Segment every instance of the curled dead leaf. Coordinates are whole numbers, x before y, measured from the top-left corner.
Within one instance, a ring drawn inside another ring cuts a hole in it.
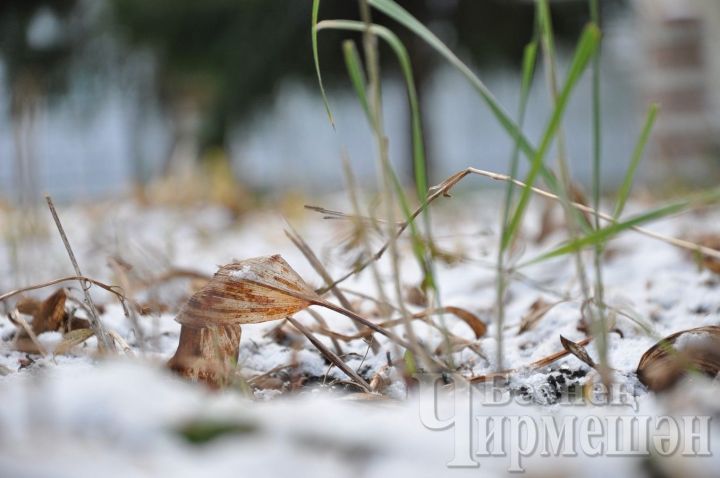
[[[242,260],[221,267],[211,280],[201,290],[194,294],[181,310],[176,319],[179,323],[192,327],[223,326],[265,322],[284,318],[308,307],[312,303],[305,298],[318,296],[287,263],[279,254]]]
[[[560,340],[563,347],[566,351],[573,355],[591,368],[595,369],[597,366],[593,359],[592,359],[584,346],[574,342],[560,335]]]
[[[636,373],[640,381],[652,391],[662,391],[670,388],[683,376],[689,371],[700,372],[714,378],[720,370],[720,326],[705,326],[677,332],[666,337],[647,350],[640,360]]]
[[[307,299],[318,296],[286,262],[280,255],[275,255],[237,261],[221,267],[209,282],[191,297],[180,311],[176,319],[182,326],[178,348],[168,364],[171,369],[190,379],[199,380],[216,387],[227,383],[237,361],[242,324],[257,323],[284,318],[308,307],[312,303]]]

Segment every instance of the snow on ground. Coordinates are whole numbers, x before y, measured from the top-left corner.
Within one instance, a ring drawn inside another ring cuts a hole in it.
[[[420,422],[417,399],[395,373],[382,401],[354,400],[337,381],[347,379],[304,340],[299,351],[273,333],[276,322],[243,327],[239,366],[246,380],[264,374],[282,376],[278,368],[295,364],[295,373],[306,376],[308,386],[293,395],[280,387],[257,390],[252,400],[242,389],[211,392],[173,377],[161,367],[177,346],[179,330],[172,310],[141,317],[142,343],[112,295],[93,288],[93,296],[103,305],[102,322],[131,345],[133,358],[98,359],[94,337],[65,355],[41,357],[14,351],[10,340],[16,327],[2,317],[0,327],[0,477],[119,476],[377,476],[502,475],[508,467],[507,458],[481,458],[482,468],[446,468],[454,453],[454,430],[432,431]],[[147,208],[123,202],[58,209],[84,274],[113,284],[118,278],[108,265],[108,257],[131,265],[139,277],[158,277],[174,267],[212,275],[217,266],[238,259],[280,253],[312,287],[323,283],[282,232],[285,218],[273,211],[256,212],[236,222],[221,210],[210,208],[185,209]],[[579,341],[585,334],[578,330],[582,300],[572,261],[561,259],[525,267],[510,287],[504,332],[503,367],[522,369],[510,380],[510,389],[525,399],[526,407],[514,403],[483,412],[488,415],[551,414],[556,416],[618,413],[651,416],[691,412],[714,417],[711,446],[717,443],[720,408],[713,398],[718,387],[696,377],[661,399],[638,388],[637,409],[625,406],[608,411],[587,407],[564,407],[548,386],[591,381],[594,373],[574,357],[566,357],[539,371],[522,370],[523,366],[561,350],[559,335]],[[708,271],[700,271],[689,253],[629,231],[610,243],[603,271],[607,304],[651,327],[652,337],[625,316],[617,316],[616,332],[610,334],[609,353],[616,377],[630,386],[638,385],[633,373],[642,354],[661,337],[687,328],[720,324],[720,280]],[[460,260],[436,265],[443,305],[466,308],[488,324],[488,334],[476,341],[469,326],[451,315],[444,318],[449,332],[473,342],[481,355],[467,348],[452,356],[464,376],[486,374],[496,369],[496,332],[493,317],[498,202],[493,195],[448,200],[434,211],[434,235],[439,248]],[[46,239],[4,243],[0,252],[0,293],[16,286],[73,274],[60,240],[48,222]],[[713,476],[708,470],[717,469],[717,458],[649,460],[645,457],[589,460],[580,458],[561,461],[567,476],[634,475],[658,465],[672,476],[678,468],[688,476]],[[289,219],[335,277],[348,270],[350,254],[339,254],[350,229],[341,221],[324,221],[318,214],[293,212]],[[383,340],[378,354],[373,354],[361,340],[342,344],[348,364],[369,380],[401,352]],[[652,230],[678,236],[714,232],[720,214],[686,214],[651,225]],[[228,422],[238,425],[235,431],[203,445],[190,444],[179,431],[189,423]],[[539,211],[531,209],[517,262],[532,258],[564,238],[556,233],[539,246],[530,240],[536,233]],[[138,291],[137,299],[174,303],[186,296],[188,280],[177,279],[151,292]],[[532,330],[517,335],[520,320],[537,298],[556,304]],[[402,285],[416,285],[420,277],[407,241],[401,241]],[[533,476],[558,476],[558,460],[534,455],[526,459]],[[348,289],[375,296],[377,292],[372,276],[367,271],[344,284]],[[340,314],[318,309],[333,330],[352,335],[355,326]],[[430,351],[444,343],[441,332],[416,322],[417,333]],[[380,273],[392,298],[393,290],[389,263],[380,262]],[[50,350],[62,339],[57,332],[38,337]],[[357,302],[362,314],[372,317],[376,308],[371,301]],[[310,327],[317,324],[306,311],[296,316]],[[0,213],[0,227],[10,228],[10,215]],[[68,282],[71,294],[79,297],[77,286]],[[50,292],[41,289],[35,296],[45,298]],[[592,344],[587,350],[598,359]]]

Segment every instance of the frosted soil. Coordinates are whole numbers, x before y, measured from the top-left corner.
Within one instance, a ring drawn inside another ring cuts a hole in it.
[[[402,359],[402,351],[378,335],[378,352],[374,354],[362,340],[341,343],[345,362],[367,380],[382,378],[381,400],[358,395],[345,376],[288,324],[279,329],[277,322],[244,326],[238,368],[241,384],[218,393],[178,379],[162,367],[176,349],[180,327],[173,319],[178,308],[203,275],[211,276],[219,265],[238,259],[279,253],[314,288],[324,284],[283,232],[286,218],[316,252],[334,278],[349,270],[358,251],[347,248],[350,223],[291,208],[284,215],[272,210],[251,213],[237,221],[216,207],[172,209],[119,202],[91,207],[58,207],[84,275],[117,285],[119,277],[111,265],[125,267],[126,275],[147,285],[135,289],[133,297],[141,303],[163,305],[140,317],[140,335],[112,295],[94,287],[91,294],[102,307],[101,321],[130,345],[130,350],[111,358],[97,357],[95,337],[61,355],[34,355],[13,350],[14,325],[3,315],[0,324],[0,476],[36,477],[83,476],[378,476],[503,475],[508,465],[501,459],[478,459],[481,468],[446,468],[453,455],[453,430],[431,431],[419,420],[417,398],[397,369],[386,365]],[[635,407],[621,407],[621,414],[665,414],[687,409],[712,416],[713,447],[718,437],[717,384],[696,376],[662,397],[646,392],[633,375],[642,354],[660,338],[677,331],[707,325],[720,325],[720,278],[700,268],[689,253],[629,231],[610,242],[603,266],[606,302],[618,311],[608,346],[615,379],[633,389]],[[586,336],[580,327],[582,300],[572,260],[564,258],[522,268],[510,285],[504,330],[503,367],[517,369],[507,387],[527,402],[496,407],[488,414],[588,414],[587,408],[568,409],[558,402],[565,387],[597,380],[595,372],[571,355],[537,371],[524,366],[561,350],[560,335],[577,342]],[[470,378],[497,370],[494,313],[498,201],[492,195],[448,200],[433,212],[435,241],[448,260],[436,262],[442,305],[461,307],[488,324],[488,333],[478,339],[467,324],[448,314],[442,317],[449,332],[471,344],[452,355],[458,373]],[[2,243],[0,291],[74,274],[55,230],[42,210],[38,215],[47,226],[40,239]],[[647,457],[591,460],[562,459],[568,476],[598,476],[613,472],[624,477],[647,473]],[[652,230],[681,237],[717,232],[718,214],[706,212],[677,216],[651,225]],[[513,260],[519,262],[536,256],[564,239],[560,231],[536,244],[541,210],[532,208]],[[361,295],[377,297],[377,286],[368,270],[342,284],[359,313],[378,322],[393,317],[377,317],[378,306]],[[708,476],[719,464],[716,457],[685,459],[674,457],[659,462],[670,477],[679,469],[687,476]],[[189,423],[230,422],[238,429],[200,445],[189,442],[182,431]],[[421,279],[406,238],[400,241],[402,286],[410,288]],[[555,304],[532,329],[518,335],[520,320],[538,299]],[[528,457],[530,476],[557,476],[558,458]],[[444,343],[442,332],[416,321],[413,328],[428,350],[434,351]],[[345,316],[317,308],[331,330],[351,336],[357,330]],[[387,296],[394,297],[390,264],[384,259],[378,267]],[[63,339],[57,331],[38,336],[45,349],[51,352]],[[306,310],[295,317],[315,331],[319,324]],[[0,225],[6,230],[14,220],[8,211],[0,213]],[[70,297],[82,297],[78,284],[67,282]],[[53,289],[42,289],[29,294],[43,300]],[[14,297],[0,306],[5,314],[13,309]],[[374,237],[373,248],[381,246],[381,237]],[[597,360],[592,343],[587,350]],[[407,305],[412,313],[423,307]],[[329,338],[318,335],[332,349]]]

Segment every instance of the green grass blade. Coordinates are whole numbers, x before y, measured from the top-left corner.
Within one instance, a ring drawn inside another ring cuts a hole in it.
[[[362,66],[359,54],[353,40],[345,40],[343,43],[343,51],[346,67],[354,89],[361,105],[371,125],[373,122],[367,97],[366,86],[366,78]]]
[[[442,56],[467,79],[483,100],[501,125],[506,131],[519,145],[522,152],[529,158],[533,158],[535,154],[535,149],[516,124],[510,117],[484,83],[433,33],[406,10],[392,0],[369,0],[370,5],[397,21],[417,35]],[[552,191],[557,193],[558,187],[557,181],[552,172],[543,166],[540,171],[544,181]]]
[[[548,84],[553,106],[556,104],[559,95],[557,75],[557,65],[554,30],[553,28],[548,0],[536,0],[536,20],[542,49]],[[561,186],[558,190],[562,205],[567,216],[568,226],[572,233],[579,228],[586,234],[591,233],[592,227],[583,214],[573,208],[568,207],[570,191],[570,186],[572,182],[567,157],[567,149],[562,124],[560,124],[555,141],[557,145],[557,164]],[[579,262],[578,266],[583,268]]]
[[[415,168],[415,181],[419,200],[423,201],[427,196],[428,184],[421,118],[413,74],[410,59],[405,47],[396,35],[390,30],[380,25],[372,24],[370,28],[374,34],[386,41],[396,55],[405,80],[411,113],[413,153],[413,160]],[[337,29],[363,32],[369,27],[363,22],[347,20],[324,20],[317,25],[317,29]],[[357,88],[357,74],[353,80],[353,84]],[[359,64],[359,58],[352,67],[356,68]],[[349,56],[346,52],[346,62]],[[367,105],[367,99],[364,104]],[[363,92],[364,97],[367,97]]]
[[[535,67],[537,59],[538,46],[537,41],[533,41],[525,47],[523,55],[522,74],[521,93],[526,100],[530,90],[535,70]]]
[[[600,204],[601,182],[601,114],[600,91],[600,45],[593,59],[592,72],[592,134],[593,154],[592,183],[593,205],[596,210],[599,210]],[[591,21],[600,29],[598,0],[590,0]],[[596,215],[594,225],[596,229],[600,229],[599,216]]]
[[[600,33],[594,25],[588,25],[583,32],[570,67],[565,84],[559,95],[552,115],[546,127],[540,144],[532,160],[530,170],[524,181],[526,185],[522,192],[516,208],[508,227],[507,235],[502,245],[503,250],[507,248],[518,229],[532,192],[531,188],[534,184],[543,166],[544,158],[559,127],[571,94],[599,43]]]
[[[639,163],[643,156],[643,153],[651,132],[659,109],[658,104],[654,103],[649,107],[644,126],[634,149],[631,160],[620,188],[618,191],[615,209],[613,215],[615,219],[619,218],[623,211],[630,194],[634,180],[634,176]]]
[[[319,87],[328,118],[333,128],[335,128],[334,118],[331,111],[324,87],[320,66],[319,58],[317,29],[320,1],[321,0],[313,0],[311,26],[312,44],[313,56]]]
[[[523,53],[522,72],[520,101],[518,115],[518,124],[521,129],[523,125],[528,99],[537,60],[538,44],[536,40],[526,45]],[[506,186],[506,191],[503,208],[502,230],[501,243],[505,242],[505,238],[507,234],[507,228],[515,187],[510,181]],[[510,176],[514,180],[517,176],[520,149],[519,142],[516,141],[511,159]],[[499,253],[502,255],[502,248]]]
[[[619,233],[635,226],[660,219],[687,209],[692,206],[696,207],[702,205],[717,202],[720,198],[720,188],[715,188],[649,211],[634,216],[625,221],[617,222],[596,231],[589,235],[571,241],[520,265],[522,267],[578,251],[586,247],[604,243]]]
[[[427,193],[427,178],[425,172],[425,164],[424,151],[422,147],[422,131],[417,96],[409,56],[403,44],[393,32],[382,26],[371,24],[369,27],[372,33],[387,42],[397,56],[405,77],[413,122],[414,161],[420,161],[422,165],[422,181],[416,181],[420,201],[424,201]],[[430,258],[431,254],[428,250],[415,222],[410,220],[409,225],[413,252],[424,274],[424,285],[436,290],[436,284]],[[365,76],[357,52],[353,54],[354,46],[346,47],[347,41],[344,48],[346,62],[350,62],[348,69],[355,89],[362,104],[364,97],[370,123],[373,127],[373,122],[367,101],[367,93],[364,80]],[[365,22],[346,20],[323,20],[316,25],[317,30],[332,29],[363,32],[367,30],[368,26]],[[387,172],[391,179],[404,216],[409,220],[412,213],[409,202],[395,171],[391,166],[387,165]],[[426,209],[424,213],[428,234],[430,233],[428,213]],[[420,148],[416,147],[419,141]]]

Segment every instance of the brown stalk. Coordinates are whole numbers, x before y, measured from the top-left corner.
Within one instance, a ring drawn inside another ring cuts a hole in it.
[[[168,365],[170,369],[191,380],[203,382],[213,388],[218,388],[228,382],[231,368],[237,363],[241,333],[240,325],[195,327],[182,325],[178,347],[173,357],[169,360]]]
[[[90,287],[87,281],[80,279],[79,281],[85,297],[85,302],[91,313],[89,317],[91,327],[98,339],[98,348],[102,351],[106,351],[110,352],[115,351],[114,342],[108,338],[107,334],[100,320],[98,311],[94,302],[89,292]],[[50,196],[46,196],[46,200],[50,211],[54,221],[65,247],[76,274],[79,277],[83,275],[80,269],[52,200]]]

